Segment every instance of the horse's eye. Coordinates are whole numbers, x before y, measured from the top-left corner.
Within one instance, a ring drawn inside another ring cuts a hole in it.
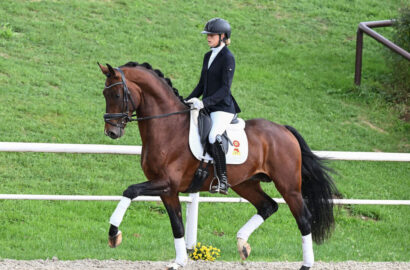
[[[120,97],[120,94],[116,94],[115,97],[118,98]]]

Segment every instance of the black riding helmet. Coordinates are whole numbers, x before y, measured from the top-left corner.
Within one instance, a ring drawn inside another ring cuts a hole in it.
[[[226,37],[224,38],[229,39],[231,34],[231,29],[230,25],[226,20],[219,18],[213,18],[207,22],[204,28],[204,31],[200,32],[203,34],[225,34]]]

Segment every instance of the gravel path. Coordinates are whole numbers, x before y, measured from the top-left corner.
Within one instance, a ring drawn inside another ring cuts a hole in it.
[[[28,261],[20,260],[0,260],[0,270],[11,269],[26,270],[58,270],[79,269],[117,270],[122,269],[143,270],[147,269],[152,270],[164,270],[168,262],[135,261],[113,260],[94,260],[90,259],[71,261],[61,261],[55,258],[51,260],[32,260]],[[190,261],[184,270],[244,270],[264,270],[268,269],[283,270],[298,270],[301,266],[300,262],[247,262],[243,264],[239,262],[224,262],[220,261],[212,262],[208,262],[200,261],[196,262]],[[410,262],[360,262],[348,261],[346,262],[316,262],[312,270],[368,270],[373,269],[384,270],[410,270]]]

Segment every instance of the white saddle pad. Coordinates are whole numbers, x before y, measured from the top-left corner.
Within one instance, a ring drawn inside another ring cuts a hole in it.
[[[235,124],[230,124],[226,130],[227,134],[233,145],[229,144],[228,151],[226,155],[226,164],[241,164],[245,162],[247,158],[248,154],[248,141],[244,130],[245,126],[245,122],[242,118],[238,118],[239,123]],[[190,149],[193,155],[199,160],[203,159],[207,161],[214,160],[207,152],[204,158],[203,153],[204,149],[200,143],[200,138],[198,130],[198,120],[199,110],[192,110],[190,116],[190,122],[189,143]]]

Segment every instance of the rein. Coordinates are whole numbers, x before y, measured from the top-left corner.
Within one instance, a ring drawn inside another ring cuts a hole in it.
[[[115,68],[115,70],[119,71],[121,75],[121,82],[114,83],[110,85],[105,87],[105,90],[115,86],[123,84],[123,88],[124,95],[123,104],[123,113],[105,113],[103,117],[105,122],[113,126],[123,128],[127,122],[141,121],[153,119],[162,118],[178,114],[186,113],[194,109],[192,108],[175,112],[157,115],[153,116],[141,117],[137,117],[136,113],[129,116],[128,113],[129,112],[128,107],[128,97],[131,102],[133,107],[133,111],[137,109],[134,102],[132,99],[125,80],[125,76],[123,72],[120,68]],[[122,120],[120,124],[110,121],[116,119],[120,119]]]

